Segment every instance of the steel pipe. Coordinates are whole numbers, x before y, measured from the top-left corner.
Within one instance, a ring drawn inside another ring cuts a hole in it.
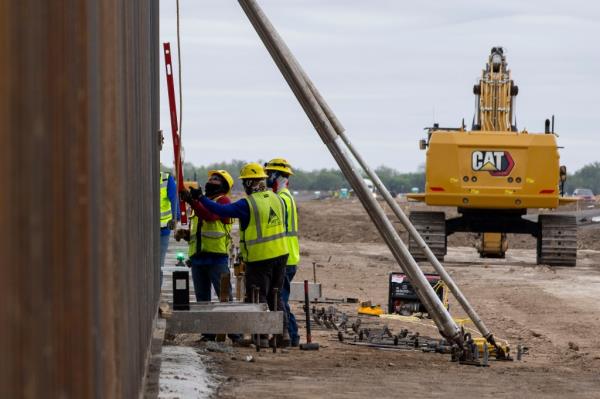
[[[364,171],[374,183],[376,187],[392,210],[395,215],[408,232],[415,240],[420,249],[422,249],[428,260],[444,282],[481,334],[493,345],[497,347],[493,334],[487,327],[475,310],[470,304],[458,286],[447,272],[428,246],[404,212],[393,198],[377,174],[372,170],[364,159],[355,148],[345,133],[345,129],[333,111],[322,96],[310,78],[295,59],[294,59],[307,84],[332,125],[334,129]]]
[[[329,119],[336,132],[364,171],[365,171],[392,210],[395,215],[408,232],[415,240],[420,249],[422,249],[427,259],[431,264],[457,300],[463,309],[469,316],[471,320],[483,336],[489,340],[493,340],[493,335],[468,301],[460,289],[438,260],[404,212],[393,198],[377,174],[372,170],[364,159],[355,148],[345,133],[345,129],[313,83],[303,70],[301,70],[306,81],[313,94]]]
[[[462,333],[439,299],[416,262],[412,257],[382,209],[372,195],[351,158],[344,149],[342,140],[336,132],[327,116],[309,86],[292,54],[255,0],[239,0],[240,4],[278,67],[310,119],[317,132],[328,148],[382,236],[395,258],[414,286],[417,293],[443,336],[462,348]]]

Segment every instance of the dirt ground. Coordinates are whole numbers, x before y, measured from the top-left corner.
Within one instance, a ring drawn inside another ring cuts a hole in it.
[[[413,397],[512,398],[516,397],[539,398],[600,398],[600,273],[600,228],[599,223],[581,228],[577,268],[553,268],[535,265],[534,240],[521,237],[510,237],[510,249],[505,259],[481,259],[471,245],[475,238],[468,235],[450,238],[445,266],[495,336],[508,340],[513,349],[520,343],[529,347],[530,353],[518,362],[492,362],[491,367],[483,369],[450,362],[449,356],[410,351],[392,352],[348,345],[338,342],[333,331],[322,329],[314,331],[315,340],[321,344],[321,350],[312,352],[289,349],[286,353],[256,352],[250,348],[234,348],[233,353],[211,353],[212,367],[226,379],[217,392],[218,398],[296,398]],[[302,259],[296,280],[313,279],[312,262],[317,262],[317,279],[323,286],[324,295],[333,298],[356,297],[383,305],[387,304],[388,272],[400,270],[359,203],[355,201],[328,200],[303,202],[299,205]],[[436,337],[436,329],[397,321],[387,321],[394,332],[404,328]],[[459,317],[463,314],[452,297],[449,305],[453,316]],[[338,305],[339,309],[356,317],[356,305]],[[293,303],[296,316],[301,316],[300,303]],[[244,361],[247,355],[253,355],[255,362]],[[382,323],[367,317],[362,321]]]

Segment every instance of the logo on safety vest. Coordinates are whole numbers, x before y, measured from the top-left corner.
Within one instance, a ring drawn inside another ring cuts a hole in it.
[[[281,224],[281,220],[280,219],[272,208],[270,208],[268,221],[268,225],[271,226],[277,226]]]
[[[507,176],[512,170],[515,164],[513,159],[509,152],[505,151],[474,151],[472,154],[472,171],[488,171],[493,176]]]

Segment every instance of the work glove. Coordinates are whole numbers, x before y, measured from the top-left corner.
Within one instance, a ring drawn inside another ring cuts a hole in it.
[[[179,192],[179,196],[181,200],[189,204],[191,204],[192,198],[193,200],[192,195],[190,191],[184,189]]]
[[[180,241],[182,239],[186,240],[184,241],[189,241],[190,237],[189,230],[187,229],[179,229],[175,231],[174,236],[174,237],[176,241]]]
[[[172,219],[167,222],[167,228],[170,230],[174,230],[176,226],[176,223],[174,219]]]
[[[199,200],[203,195],[203,191],[201,187],[200,187],[197,189],[196,189],[192,187],[190,188],[190,192],[192,199],[197,200]]]

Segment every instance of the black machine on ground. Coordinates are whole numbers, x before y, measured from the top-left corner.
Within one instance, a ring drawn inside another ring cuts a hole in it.
[[[413,287],[405,273],[399,272],[390,272],[389,278],[388,314],[399,314],[405,316],[411,316],[417,313],[425,314],[427,311],[425,307],[419,299]],[[448,299],[447,290],[445,285],[438,274],[431,274],[425,273],[425,277],[432,287],[440,300],[448,310]]]

